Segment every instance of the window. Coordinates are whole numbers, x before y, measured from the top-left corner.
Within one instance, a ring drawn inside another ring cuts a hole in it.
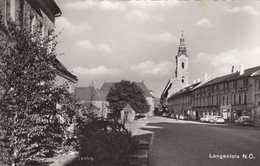
[[[31,15],[30,18],[30,29],[31,33],[34,33],[35,23],[36,25],[36,19],[34,15]]]
[[[244,94],[241,94],[241,104],[244,104]]]
[[[184,79],[182,79],[182,83],[184,83]]]
[[[40,32],[42,37],[46,36],[45,35],[45,28],[43,24],[44,23],[40,23],[39,28],[39,32]]]
[[[236,80],[234,81],[233,82],[233,88],[237,88],[237,80]]]
[[[184,67],[184,62],[182,62],[182,69],[184,69],[185,65]]]
[[[248,84],[248,79],[246,78],[244,79],[243,80],[244,86],[247,86]]]
[[[244,97],[244,104],[247,104],[247,94],[245,92]]]
[[[225,105],[225,96],[223,96],[223,100],[222,98],[223,101],[222,104]]]
[[[227,94],[226,101],[227,106],[229,103],[229,96]]]
[[[238,101],[239,99],[238,104],[241,104],[241,94],[239,94],[239,96]]]
[[[233,104],[236,104],[236,94],[233,94]]]
[[[16,12],[16,7],[15,0],[10,0],[10,16],[13,21],[15,21],[16,17],[15,18],[16,14],[15,16]]]
[[[260,81],[258,81],[258,90],[260,90]]]

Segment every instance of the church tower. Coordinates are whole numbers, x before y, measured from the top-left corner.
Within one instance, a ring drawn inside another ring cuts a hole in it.
[[[180,44],[178,50],[178,52],[175,58],[176,60],[175,81],[179,82],[179,86],[178,89],[184,88],[184,87],[188,86],[188,78],[189,74],[188,69],[188,61],[189,57],[186,51],[186,47],[184,41],[185,41],[183,35],[183,31],[180,40]]]
[[[189,57],[186,51],[186,47],[184,42],[183,31],[180,40],[180,45],[179,45],[177,54],[175,57],[176,63],[176,67],[175,74],[174,78],[170,79],[167,84],[161,96],[161,100],[165,102],[168,96],[170,95],[170,96],[174,94],[185,87],[188,86],[188,78],[189,74],[188,69],[188,61]]]

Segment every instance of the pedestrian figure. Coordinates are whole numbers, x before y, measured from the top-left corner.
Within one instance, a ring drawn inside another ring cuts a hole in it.
[[[176,121],[178,121],[178,114],[176,114]]]

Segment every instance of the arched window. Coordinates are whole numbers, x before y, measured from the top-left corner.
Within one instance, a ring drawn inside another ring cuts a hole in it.
[[[184,69],[185,65],[184,67],[184,62],[182,62],[182,69]]]

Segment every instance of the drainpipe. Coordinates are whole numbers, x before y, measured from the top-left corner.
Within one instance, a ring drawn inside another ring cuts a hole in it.
[[[4,22],[7,27],[7,0],[5,0],[4,3],[4,8],[5,6],[4,11],[5,15]]]

